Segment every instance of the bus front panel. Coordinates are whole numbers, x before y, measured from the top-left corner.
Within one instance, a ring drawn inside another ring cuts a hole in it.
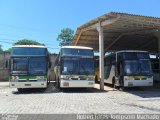
[[[94,87],[95,81],[95,77],[92,75],[88,76],[84,75],[61,75],[61,78],[60,87],[64,88],[75,87]]]
[[[15,76],[11,75],[10,78],[10,87],[13,88],[46,88],[47,86],[47,76],[21,76],[13,75]]]

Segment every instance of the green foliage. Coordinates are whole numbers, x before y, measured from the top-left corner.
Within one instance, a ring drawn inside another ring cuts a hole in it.
[[[19,42],[14,43],[14,45],[43,45],[43,46],[45,45],[33,40],[23,39],[21,40],[17,41]]]
[[[5,52],[11,52],[12,49],[10,48],[4,51]]]
[[[0,52],[3,52],[2,45],[0,45]]]
[[[63,29],[62,29],[60,34],[58,35],[57,40],[58,42],[59,40],[59,46],[71,45],[72,44],[72,40],[74,35],[74,30],[73,30],[69,28],[65,28]]]
[[[2,49],[2,45],[0,45],[0,52],[11,52],[11,48],[7,49],[9,50],[4,50]]]

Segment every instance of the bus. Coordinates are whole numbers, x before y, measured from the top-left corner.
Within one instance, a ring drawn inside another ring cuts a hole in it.
[[[75,46],[62,46],[59,55],[57,56],[55,68],[56,81],[57,81],[59,87],[62,88],[76,88],[80,87],[85,88],[90,88],[94,87],[95,82],[94,67],[94,56],[93,49],[89,47]]]
[[[11,57],[8,63],[8,65],[10,69],[10,78],[9,76],[10,86],[12,88],[17,88],[19,92],[21,92],[25,89],[23,88],[46,88],[48,83],[50,82],[50,76],[49,69],[51,65],[50,60],[49,53],[46,47],[45,46],[31,45],[16,45],[12,47]]]
[[[105,56],[104,61],[104,83],[106,83],[114,85],[115,87],[119,87],[124,89],[125,87],[144,86],[153,86],[153,77],[151,65],[151,62],[149,54],[147,51],[129,50],[125,50],[127,51],[119,51],[114,53],[108,54],[110,55]],[[96,73],[95,71],[96,77],[96,82],[100,81],[99,80],[99,75],[98,58],[95,63],[96,69]]]
[[[159,58],[151,58],[152,69],[153,73],[153,78],[154,82],[160,82],[160,78],[159,67]]]

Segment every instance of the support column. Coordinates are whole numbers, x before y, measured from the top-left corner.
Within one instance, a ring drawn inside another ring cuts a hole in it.
[[[159,60],[159,79],[160,77],[160,32],[157,33],[158,45],[158,55],[159,57],[158,56]]]
[[[158,53],[159,65],[159,79],[160,77],[160,31],[157,31],[155,34],[156,38],[157,36],[158,46]]]
[[[99,27],[98,25],[97,29],[99,33],[99,52],[100,54],[99,59],[99,63],[100,69],[99,67],[100,71],[100,90],[104,90],[104,42],[103,37],[104,39],[103,30],[103,29],[101,25],[101,22],[99,22]]]

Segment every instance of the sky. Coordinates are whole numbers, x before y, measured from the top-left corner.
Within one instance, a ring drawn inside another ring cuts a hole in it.
[[[71,28],[76,32],[77,27],[78,27],[93,19],[103,15],[110,12],[119,12],[135,14],[156,17],[160,17],[160,0],[0,0],[0,44],[4,50],[11,48],[12,44],[22,39],[28,39],[35,40],[46,45],[51,53],[58,53],[60,48],[57,39],[58,34],[60,34],[61,29],[66,28]]]

